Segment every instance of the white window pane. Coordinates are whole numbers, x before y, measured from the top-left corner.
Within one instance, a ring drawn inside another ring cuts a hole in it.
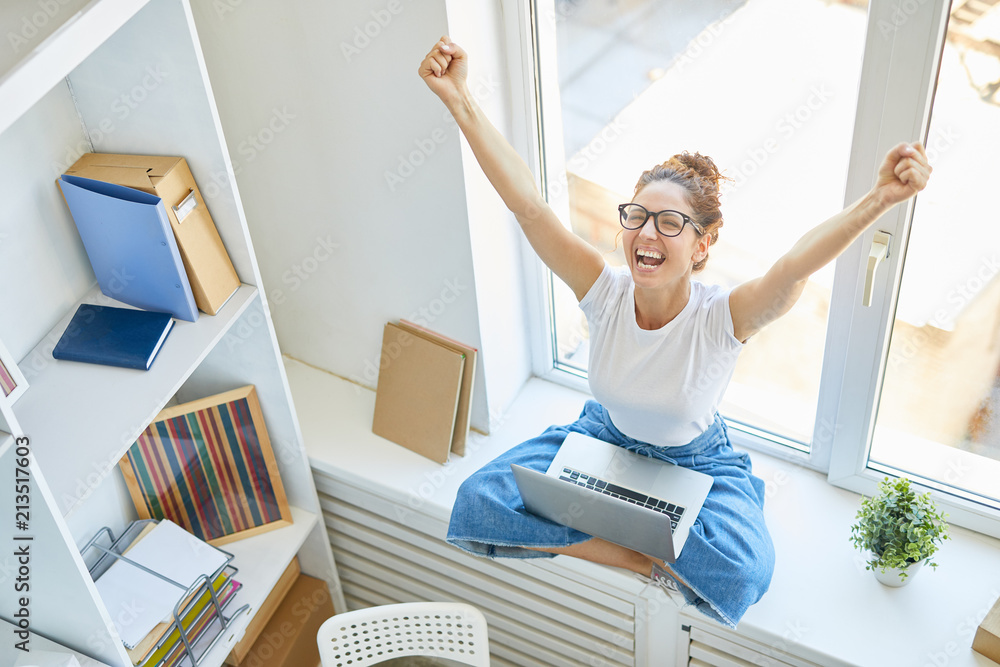
[[[606,253],[611,263],[625,263],[620,249],[613,250],[619,230],[616,205],[631,200],[634,185],[641,172],[684,150],[708,154],[733,181],[723,189],[722,209],[726,220],[705,271],[694,276],[696,280],[733,286],[763,274],[808,229],[842,209],[866,27],[866,7],[855,2],[831,3],[818,0],[759,0],[689,3],[642,0],[611,3],[600,0],[555,3],[558,67],[541,62],[541,76],[558,76],[561,104],[556,112],[543,106],[544,130],[557,112],[562,124],[565,169],[548,168],[550,200],[569,195],[566,207],[574,231]],[[794,310],[753,338],[743,354],[721,410],[728,418],[807,444],[813,432],[833,271],[832,265],[814,276]],[[556,280],[552,292],[557,366],[586,372],[588,350],[585,321],[568,289]]]
[[[933,480],[973,495],[1000,501],[1000,227],[991,194],[1000,180],[1000,46],[1000,8],[983,13],[968,5],[952,14],[948,40],[944,50],[927,145],[934,172],[928,188],[919,195],[914,212],[871,452],[871,463]]]

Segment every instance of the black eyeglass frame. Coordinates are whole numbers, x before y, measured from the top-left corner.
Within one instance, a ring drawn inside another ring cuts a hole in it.
[[[666,209],[658,212],[651,212],[643,206],[632,202],[618,205],[620,217],[620,222],[623,228],[629,230],[634,230],[639,229],[644,226],[652,215],[655,228],[660,235],[667,237],[675,237],[680,235],[683,231],[685,225],[690,224],[699,236],[704,234],[703,229],[687,215],[682,212],[670,209]],[[683,223],[680,229],[676,234],[668,234],[663,232],[659,225],[659,216],[664,213],[675,213],[681,216]],[[637,207],[646,212],[641,224],[631,227],[626,224],[626,207]]]

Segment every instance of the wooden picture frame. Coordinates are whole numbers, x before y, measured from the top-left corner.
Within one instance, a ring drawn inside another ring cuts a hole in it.
[[[28,384],[16,361],[0,340],[0,403],[11,406],[27,390]]]
[[[120,461],[120,468],[140,518],[170,519],[209,544],[220,545],[291,524],[291,514],[267,432],[254,385],[249,385],[223,393],[162,410]]]

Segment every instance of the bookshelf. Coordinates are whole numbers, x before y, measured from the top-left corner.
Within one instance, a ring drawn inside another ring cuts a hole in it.
[[[36,634],[108,665],[125,667],[130,663],[78,549],[105,524],[117,535],[136,516],[116,463],[161,408],[254,383],[293,515],[293,525],[229,544],[243,585],[235,604],[252,606],[201,664],[219,666],[292,558],[298,557],[304,573],[329,581],[338,610],[345,605],[269,312],[251,239],[188,0],[61,0],[52,3],[12,0],[0,6],[0,23],[12,46],[0,55],[0,194],[7,209],[0,223],[0,262],[9,278],[0,292],[0,335],[28,380],[29,389],[13,406],[9,431],[30,438],[32,567],[31,628]],[[217,316],[201,315],[196,323],[178,321],[149,372],[56,361],[50,352],[79,303],[111,303],[101,294],[74,225],[54,181],[83,151],[185,156],[243,284]],[[0,473],[13,475],[16,453],[12,436],[0,430]],[[0,518],[0,545],[14,544],[13,516]],[[1,596],[0,619],[13,622],[13,596]]]
[[[16,405],[19,422],[35,443],[33,453],[46,473],[46,480],[58,501],[61,513],[68,517],[94,490],[87,484],[80,485],[79,471],[89,469],[94,461],[117,462],[163,406],[163,397],[173,396],[207,355],[245,311],[257,294],[256,288],[243,284],[216,317],[201,317],[194,323],[176,320],[163,348],[148,372],[136,373],[124,368],[88,365],[51,359],[51,341],[58,340],[75,311],[76,304],[30,354],[31,358],[48,360],[45,366],[32,378],[30,389]],[[92,434],[94,447],[75,449],[60,446],[66,435],[67,423],[79,432]],[[86,293],[79,303],[112,303],[95,287]],[[51,419],[52,405],[58,405],[68,395],[78,399],[64,406],[59,420]],[[126,413],[130,418],[124,422],[115,418],[115,413]],[[94,386],[107,387],[105,393],[87,391]]]
[[[9,433],[0,430],[0,458],[3,458],[7,451],[13,446],[14,442],[13,436]]]

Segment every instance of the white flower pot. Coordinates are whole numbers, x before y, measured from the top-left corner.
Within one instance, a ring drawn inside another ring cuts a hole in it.
[[[911,581],[916,573],[920,570],[923,565],[924,561],[922,560],[915,563],[911,563],[905,568],[886,568],[884,572],[878,567],[872,567],[877,580],[884,585],[892,587],[899,587],[904,586]],[[904,579],[900,574],[905,571],[907,575]]]

